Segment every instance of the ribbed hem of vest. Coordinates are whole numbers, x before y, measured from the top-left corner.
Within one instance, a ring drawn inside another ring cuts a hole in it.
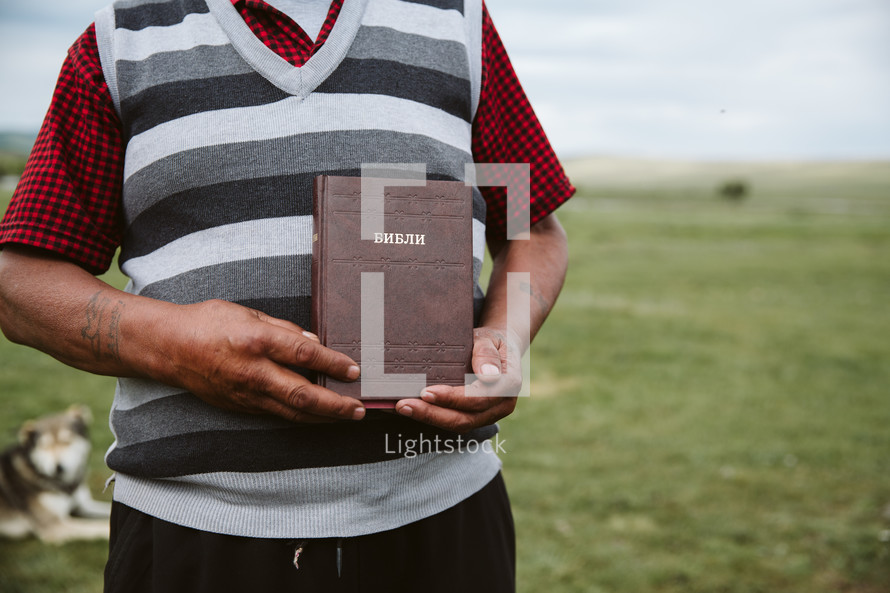
[[[212,473],[160,480],[145,479],[117,473],[114,489],[115,500],[165,521],[208,532],[259,538],[309,538],[352,537],[394,529],[444,511],[479,491],[501,470],[501,461],[489,447],[479,447],[475,452],[431,453],[371,464],[303,469],[268,473]]]

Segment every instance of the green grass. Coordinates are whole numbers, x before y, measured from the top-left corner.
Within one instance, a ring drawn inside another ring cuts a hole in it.
[[[570,236],[571,260],[566,290],[532,349],[532,393],[502,425],[505,473],[517,523],[520,592],[581,592],[873,593],[890,591],[890,503],[890,325],[887,306],[890,289],[890,165],[886,164],[699,164],[604,160],[569,163],[568,169],[582,190],[559,214]],[[114,381],[74,372],[38,353],[0,341],[0,433],[10,439],[23,419],[77,401],[89,403],[96,413],[93,485],[97,492],[104,477],[100,455],[111,440],[104,422]],[[106,546],[100,543],[50,547],[31,542],[0,544],[0,591],[98,591]],[[715,190],[726,179],[744,179],[752,192],[738,205],[717,198]]]
[[[738,166],[664,164],[648,179],[643,165],[618,177],[594,176],[560,215],[571,237],[570,274],[559,304],[532,350],[533,396],[503,425],[512,447],[505,459],[505,474],[512,493],[520,543],[519,579],[522,591],[890,591],[890,546],[879,539],[890,525],[881,510],[890,502],[890,320],[885,311],[890,288],[890,168],[850,167],[826,179],[825,165],[761,166],[745,177],[754,193],[740,205],[717,199],[713,189]],[[578,177],[584,179],[585,163],[576,163]]]

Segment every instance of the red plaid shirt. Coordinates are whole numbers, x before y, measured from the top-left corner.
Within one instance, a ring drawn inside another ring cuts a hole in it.
[[[124,151],[121,126],[102,72],[94,26],[90,26],[71,48],[61,70],[54,95],[25,170],[0,227],[0,245],[14,243],[45,249],[67,258],[97,274],[108,269],[122,237],[121,196]],[[530,220],[532,224],[545,217],[575,193],[546,137],[517,78],[487,9],[483,8],[482,83],[479,108],[473,123],[472,155],[477,163],[529,163],[531,178]],[[234,5],[256,36],[271,49],[297,67],[303,65],[328,37],[344,0],[333,0],[317,40],[313,42],[291,18],[260,0],[233,0]],[[488,203],[487,224],[491,232],[503,236],[506,223],[505,191],[500,188],[481,188]]]

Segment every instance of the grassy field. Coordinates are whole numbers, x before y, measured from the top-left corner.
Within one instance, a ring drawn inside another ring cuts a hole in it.
[[[517,522],[520,592],[580,592],[873,593],[890,591],[890,298],[890,163],[702,164],[596,159],[567,164],[580,192],[559,215],[570,235],[571,271],[559,304],[532,349],[532,394],[502,426],[505,472]],[[90,403],[96,413],[93,488],[99,491],[105,475],[100,456],[112,439],[104,423],[114,382],[69,370],[40,354],[0,341],[0,433],[8,442],[23,419],[76,402]],[[85,592],[100,590],[104,543],[48,547],[31,541],[0,544],[0,591]],[[746,199],[734,204],[716,196],[714,188],[728,179],[744,179],[750,191]]]

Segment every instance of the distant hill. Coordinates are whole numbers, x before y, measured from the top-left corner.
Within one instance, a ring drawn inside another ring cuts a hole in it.
[[[643,189],[686,188],[700,186],[710,186],[725,178],[753,178],[776,186],[798,184],[804,179],[813,184],[829,182],[864,181],[883,187],[890,185],[890,161],[885,160],[859,161],[781,161],[700,161],[673,159],[653,159],[600,156],[595,157],[568,159],[563,163],[567,173],[575,185],[596,188],[618,188]]]
[[[598,196],[625,196],[647,191],[650,195],[712,196],[716,188],[729,181],[743,182],[758,195],[787,196],[802,194],[830,198],[840,195],[850,198],[858,196],[884,200],[890,193],[890,160],[858,161],[752,161],[720,162],[608,157],[602,156],[565,160],[564,167],[573,184]]]

